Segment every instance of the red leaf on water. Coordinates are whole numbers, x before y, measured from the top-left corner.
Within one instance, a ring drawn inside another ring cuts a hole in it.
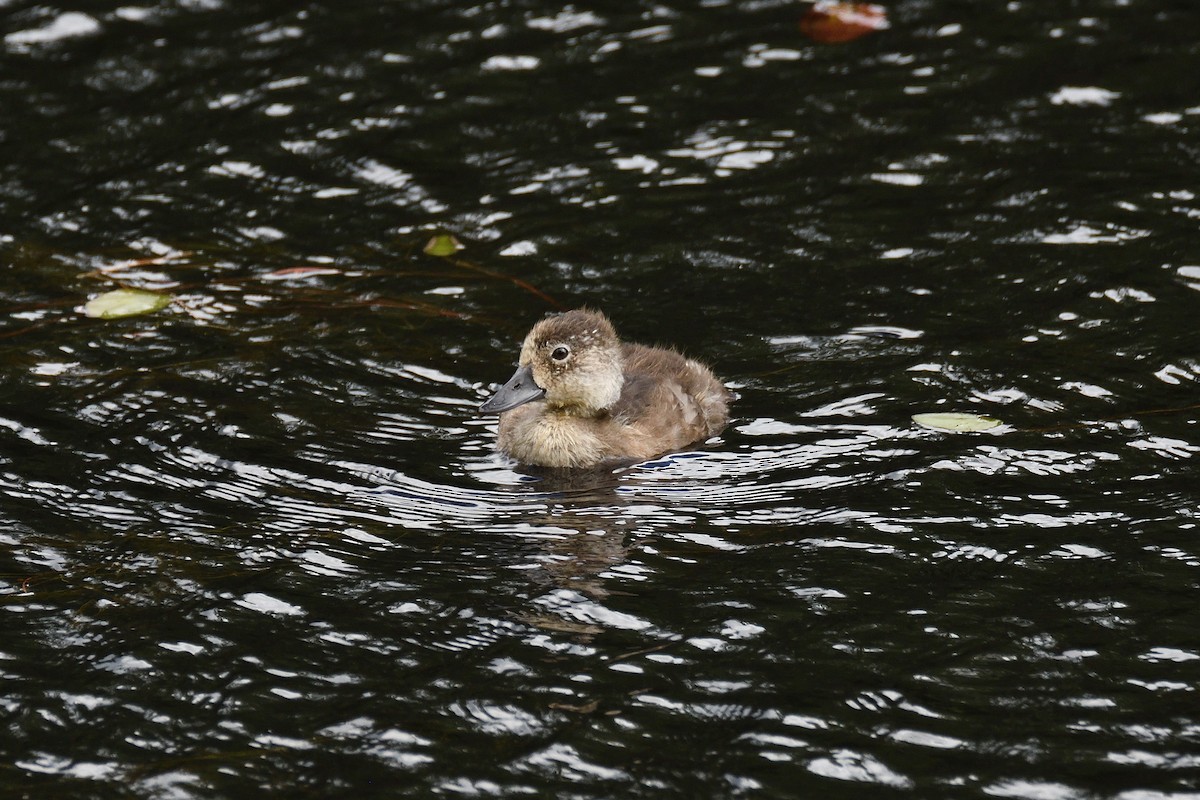
[[[285,268],[260,276],[261,280],[268,281],[341,274],[340,270],[334,268],[310,266],[299,266],[297,267]]]
[[[818,2],[801,18],[799,26],[802,33],[815,41],[822,43],[838,43],[850,41],[873,32],[889,27],[885,9],[881,6],[867,3],[853,3],[831,2],[823,0]]]

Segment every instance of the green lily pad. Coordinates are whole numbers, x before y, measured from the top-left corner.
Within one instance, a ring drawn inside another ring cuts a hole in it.
[[[912,420],[919,425],[938,430],[958,432],[978,432],[995,428],[1003,424],[1001,420],[992,417],[960,412],[936,412],[934,413],[924,413],[912,415]]]
[[[424,253],[432,256],[441,257],[447,257],[453,255],[464,247],[453,235],[443,233],[435,235],[429,239],[423,249]]]
[[[119,289],[101,294],[88,301],[83,309],[86,316],[103,319],[115,319],[153,313],[163,309],[172,302],[172,295],[133,289]]]

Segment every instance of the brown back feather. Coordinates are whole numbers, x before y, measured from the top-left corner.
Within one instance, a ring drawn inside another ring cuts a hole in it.
[[[611,414],[641,434],[662,442],[674,440],[678,447],[713,436],[726,425],[729,393],[708,368],[672,350],[647,347],[635,344],[623,344],[625,381],[620,398],[611,409]]]

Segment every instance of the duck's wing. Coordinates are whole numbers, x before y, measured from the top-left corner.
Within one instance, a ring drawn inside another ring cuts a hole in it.
[[[613,416],[635,428],[643,435],[662,442],[673,442],[672,447],[682,446],[715,435],[727,423],[729,392],[707,367],[672,350],[630,344],[623,347],[625,381],[620,398],[612,410]]]

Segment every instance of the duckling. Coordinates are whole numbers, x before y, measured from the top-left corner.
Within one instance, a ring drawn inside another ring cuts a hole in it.
[[[561,468],[586,468],[613,462],[642,460],[676,450],[718,434],[727,423],[731,394],[707,366],[671,350],[621,342],[609,320],[599,311],[580,309],[549,316],[537,323],[525,337],[515,374],[479,409],[485,413],[500,413],[498,449],[525,464]]]

